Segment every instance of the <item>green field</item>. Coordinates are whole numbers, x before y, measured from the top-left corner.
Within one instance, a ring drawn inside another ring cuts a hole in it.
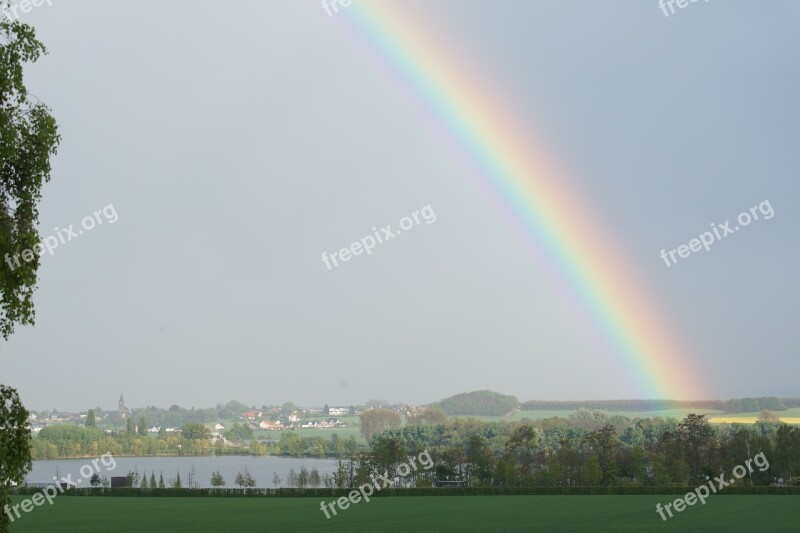
[[[57,497],[52,505],[35,508],[12,524],[11,533],[63,531],[87,533],[161,531],[194,533],[201,532],[242,531],[308,532],[321,530],[340,531],[435,532],[558,531],[754,531],[796,531],[800,520],[800,496],[733,496],[719,495],[709,498],[705,506],[694,505],[664,523],[655,510],[656,503],[667,503],[676,496],[649,496],[473,496],[383,497],[355,504],[327,520],[319,509],[320,501],[315,498],[245,498],[189,497],[169,498],[147,497]]]
[[[342,428],[314,428],[291,430],[276,430],[270,431],[260,430],[254,431],[254,438],[259,439],[278,441],[282,433],[287,432],[295,433],[304,438],[322,437],[326,440],[330,440],[332,434],[335,432],[340,439],[346,439],[352,435],[358,443],[363,443],[363,439],[360,433],[360,427],[356,426],[350,426]]]

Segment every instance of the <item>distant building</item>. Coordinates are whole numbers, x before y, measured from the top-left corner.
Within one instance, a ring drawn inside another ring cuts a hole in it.
[[[130,410],[126,407],[123,395],[121,393],[118,406],[118,410],[120,417],[124,418],[125,417],[129,414],[130,414]]]
[[[269,430],[274,430],[283,429],[284,425],[279,421],[274,423],[268,420],[264,420],[260,422],[258,429]]]
[[[331,407],[330,406],[328,415],[332,417],[337,417],[344,416],[348,414],[350,410],[348,407]]]

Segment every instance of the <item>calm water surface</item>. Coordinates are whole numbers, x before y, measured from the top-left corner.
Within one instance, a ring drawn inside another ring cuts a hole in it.
[[[321,473],[334,473],[339,461],[328,459],[238,456],[205,456],[198,457],[115,457],[116,466],[112,470],[113,463],[110,459],[98,461],[97,473],[110,479],[113,476],[125,476],[130,470],[146,474],[149,482],[151,472],[155,472],[156,481],[162,472],[166,485],[180,473],[182,485],[187,488],[193,468],[195,484],[202,488],[210,487],[211,473],[217,470],[222,474],[228,488],[238,488],[234,482],[237,472],[247,469],[260,488],[273,488],[273,477],[276,472],[282,481],[277,487],[285,487],[289,470],[294,469],[297,473],[303,465],[308,469],[316,468]],[[91,458],[81,459],[33,460],[33,468],[26,478],[27,483],[46,483],[52,481],[57,471],[62,478],[71,473],[73,482],[82,479],[78,486],[89,487],[88,479],[83,479],[80,468],[87,465],[82,472],[95,471]]]

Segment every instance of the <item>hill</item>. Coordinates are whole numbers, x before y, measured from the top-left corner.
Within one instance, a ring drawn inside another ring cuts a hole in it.
[[[514,396],[505,395],[495,392],[486,390],[458,394],[431,404],[432,407],[440,407],[448,416],[502,416],[518,408],[519,406],[519,400]]]

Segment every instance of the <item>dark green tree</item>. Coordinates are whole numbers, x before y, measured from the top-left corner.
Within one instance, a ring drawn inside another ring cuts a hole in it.
[[[138,471],[129,471],[126,475],[126,487],[135,488],[139,483],[139,475]]]
[[[316,467],[312,469],[309,474],[308,482],[310,486],[316,488],[321,484],[321,477]]]
[[[37,40],[34,27],[0,16],[0,257],[0,334],[6,340],[14,331],[15,325],[34,324],[35,315],[32,297],[36,286],[39,257],[44,249],[37,230],[38,218],[37,205],[41,198],[41,186],[50,180],[51,165],[50,159],[56,152],[60,141],[56,122],[47,106],[28,93],[23,81],[23,64],[36,62],[42,55],[47,53],[45,46]],[[0,0],[0,7],[7,8],[9,0]]]
[[[141,436],[147,436],[147,428],[145,420],[143,416],[141,416],[139,421],[138,430],[138,434]]]
[[[223,477],[219,471],[216,471],[212,473],[210,482],[212,487],[216,488],[226,485]]]
[[[156,484],[156,480],[154,475],[154,471],[150,473],[152,474],[151,475],[149,484],[150,488],[154,488],[158,487],[159,488],[164,488],[162,487],[161,487]]]
[[[158,488],[160,489],[164,489],[165,487],[165,485],[163,477],[163,470],[162,472],[161,470],[158,484]]]
[[[771,474],[777,477],[782,477],[787,481],[791,478],[796,478],[800,477],[800,427],[782,424],[777,431],[775,438],[776,442],[774,456],[771,467]]]
[[[182,431],[182,438],[189,440],[206,440],[210,438],[210,432],[208,428],[202,424],[196,423],[190,423],[183,426]]]
[[[514,456],[519,467],[520,477],[520,483],[523,485],[529,485],[533,484],[534,478],[534,469],[537,462],[536,452],[540,445],[543,437],[541,430],[528,425],[521,425],[514,430],[506,444],[506,452]]]
[[[599,463],[596,457],[591,454],[586,461],[583,473],[583,484],[586,486],[598,486],[602,480],[602,471]]]
[[[297,487],[301,489],[308,487],[310,475],[308,470],[305,466],[301,466],[300,470],[297,476]]]
[[[96,427],[96,417],[94,409],[89,409],[87,413],[87,415],[85,423],[85,427],[89,428],[90,427]]]
[[[225,438],[236,441],[241,440],[250,440],[254,438],[253,430],[246,424],[233,423],[230,427],[224,434]]]
[[[245,468],[244,472],[238,472],[235,478],[235,483],[241,487],[245,489],[257,486],[256,485],[256,482],[247,469]]]
[[[34,324],[35,314],[32,298],[36,286],[39,255],[43,249],[37,229],[38,217],[37,205],[41,197],[41,186],[50,179],[50,160],[60,141],[55,120],[47,107],[37,99],[32,103],[23,81],[23,64],[36,62],[47,50],[36,38],[35,30],[30,26],[3,16],[0,20],[0,255],[4,259],[0,264],[0,334],[5,340],[13,333],[16,324]],[[16,389],[0,385],[0,509],[9,503],[8,493],[12,482],[21,482],[31,467],[30,435],[27,412],[20,401]],[[0,517],[0,532],[5,533],[9,527],[9,517],[4,511]],[[4,13],[9,4],[8,0],[0,0]]]
[[[588,433],[585,438],[587,442],[595,454],[600,466],[602,474],[602,481],[604,485],[613,485],[618,474],[618,470],[615,456],[619,443],[617,438],[615,426],[611,424],[605,424],[601,429]]]
[[[676,434],[678,438],[682,443],[687,457],[691,475],[701,477],[701,468],[711,460],[711,453],[716,444],[713,431],[705,415],[700,415],[690,414],[680,422]]]
[[[7,533],[9,526],[9,517],[6,512],[1,512],[10,502],[9,493],[12,482],[20,484],[32,467],[30,447],[31,436],[28,424],[28,418],[29,414],[22,404],[16,390],[0,384],[0,532]]]

